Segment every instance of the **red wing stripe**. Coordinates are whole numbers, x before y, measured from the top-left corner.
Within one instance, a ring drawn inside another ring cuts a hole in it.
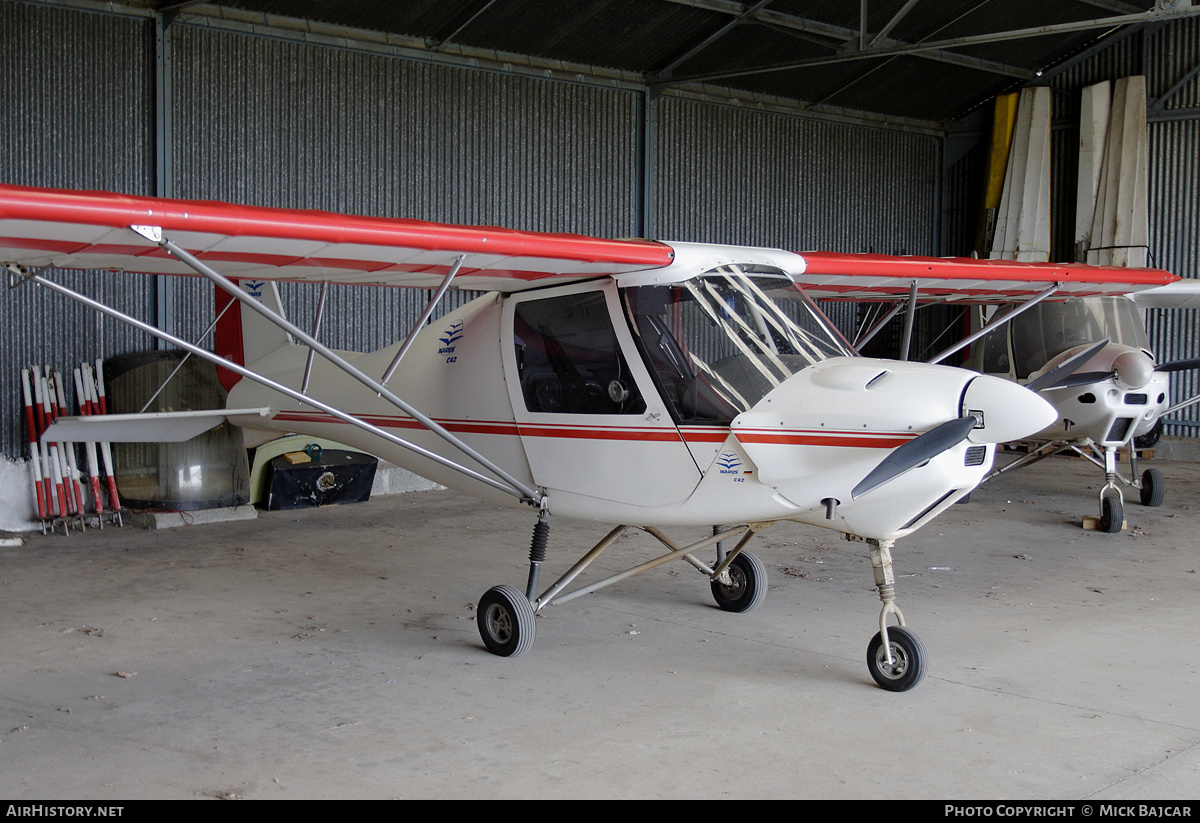
[[[654,241],[607,240],[576,235],[531,232],[499,228],[442,224],[396,218],[378,218],[313,211],[267,208],[206,201],[182,201],[100,192],[83,192],[0,185],[0,221],[9,220],[126,229],[131,225],[157,225],[168,231],[192,232],[222,237],[273,238],[312,244],[352,244],[388,248],[408,248],[435,252],[480,254],[492,257],[530,258],[651,267],[661,267],[671,263],[672,249]]]
[[[1015,283],[1033,283],[1074,282],[1098,284],[1162,285],[1180,278],[1163,270],[1150,268],[1132,268],[1116,266],[1093,266],[1078,264],[1041,263],[963,258],[946,258],[824,252],[804,252],[806,267],[805,274],[796,278],[803,283],[813,282],[818,286],[823,276],[849,276],[851,284],[856,276],[879,277],[904,279],[925,278],[948,280],[1011,281]]]

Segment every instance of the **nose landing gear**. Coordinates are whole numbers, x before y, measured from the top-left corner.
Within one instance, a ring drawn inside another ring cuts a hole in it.
[[[876,585],[883,605],[879,618],[880,630],[868,644],[867,655],[868,670],[878,685],[886,690],[900,692],[913,688],[924,678],[928,665],[928,652],[921,638],[914,632],[904,627],[904,617],[895,603],[894,590],[895,586],[890,549],[894,541],[867,540],[871,550],[871,559]],[[899,625],[887,626],[888,615],[895,615]]]

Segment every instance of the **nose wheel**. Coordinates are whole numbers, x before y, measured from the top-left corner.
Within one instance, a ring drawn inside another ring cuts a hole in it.
[[[1124,522],[1123,500],[1119,490],[1113,489],[1112,493],[1104,495],[1101,499],[1100,531],[1110,534],[1115,534],[1122,531]]]
[[[928,663],[928,653],[922,640],[918,635],[900,626],[892,626],[887,629],[886,648],[882,632],[876,634],[869,643],[867,651],[867,664],[872,677],[880,687],[890,691],[906,691],[916,686],[925,676]]]
[[[871,560],[877,588],[883,605],[879,618],[880,630],[868,644],[867,655],[868,670],[877,684],[886,690],[900,692],[914,688],[925,676],[928,664],[928,653],[922,640],[916,633],[904,627],[904,617],[895,603],[894,590],[895,584],[890,551],[893,541],[868,540],[871,550]],[[901,624],[888,627],[887,622],[891,615]]]
[[[1163,504],[1165,497],[1165,482],[1162,472],[1155,468],[1151,468],[1137,475],[1137,451],[1130,449],[1129,458],[1131,476],[1128,480],[1116,471],[1116,447],[1106,446],[1103,450],[1103,465],[1106,476],[1106,484],[1100,491],[1100,531],[1112,534],[1122,531],[1124,524],[1123,496],[1117,484],[1119,481],[1138,490],[1141,504],[1150,507],[1157,507]],[[1088,454],[1079,452],[1090,458]],[[1101,462],[1092,458],[1094,462]]]

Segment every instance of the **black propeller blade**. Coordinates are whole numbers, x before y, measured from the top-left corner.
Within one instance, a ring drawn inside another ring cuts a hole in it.
[[[1070,388],[1088,384],[1096,383],[1114,376],[1114,372],[1110,371],[1093,371],[1089,372],[1079,372],[1067,375],[1057,382],[1050,386],[1044,388],[1053,389]]]
[[[977,416],[970,415],[943,423],[897,448],[853,488],[851,497],[857,498],[931,459],[964,440],[979,423]]]
[[[1068,382],[1073,377],[1074,370],[1100,352],[1110,341],[1106,338],[1083,351],[1065,360],[1054,368],[1027,384],[1026,388],[1036,392],[1046,389],[1067,387],[1095,381],[1107,377],[1108,373],[1095,372],[1083,373],[1091,375],[1090,379],[1073,382]]]
[[[1154,367],[1156,372],[1171,372],[1194,369],[1200,368],[1200,359],[1188,359],[1184,360],[1174,361]]]
[[[1070,367],[1084,362],[1101,349],[1108,342],[1105,341],[1065,361],[1055,368],[1025,386],[1033,390],[1070,388],[1102,381],[1115,376],[1115,371],[1096,371],[1069,373]],[[1154,371],[1167,373],[1187,370],[1200,369],[1200,359],[1186,359],[1166,363],[1155,367]],[[1059,375],[1061,379],[1055,380]]]

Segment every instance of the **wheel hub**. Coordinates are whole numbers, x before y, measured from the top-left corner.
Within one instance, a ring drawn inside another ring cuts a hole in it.
[[[486,625],[491,635],[499,642],[506,643],[511,639],[513,631],[513,621],[512,616],[508,611],[498,604],[493,604],[487,608],[485,616]]]
[[[879,671],[882,675],[894,679],[901,679],[908,670],[910,663],[906,651],[895,643],[888,643],[891,653],[892,661],[889,665],[887,658],[887,652],[882,646],[876,653],[876,663]]]
[[[746,588],[747,583],[745,574],[739,567],[729,567],[725,572],[723,576],[727,578],[725,581],[718,578],[718,582],[721,587],[724,594],[731,599],[737,599],[741,597]]]

